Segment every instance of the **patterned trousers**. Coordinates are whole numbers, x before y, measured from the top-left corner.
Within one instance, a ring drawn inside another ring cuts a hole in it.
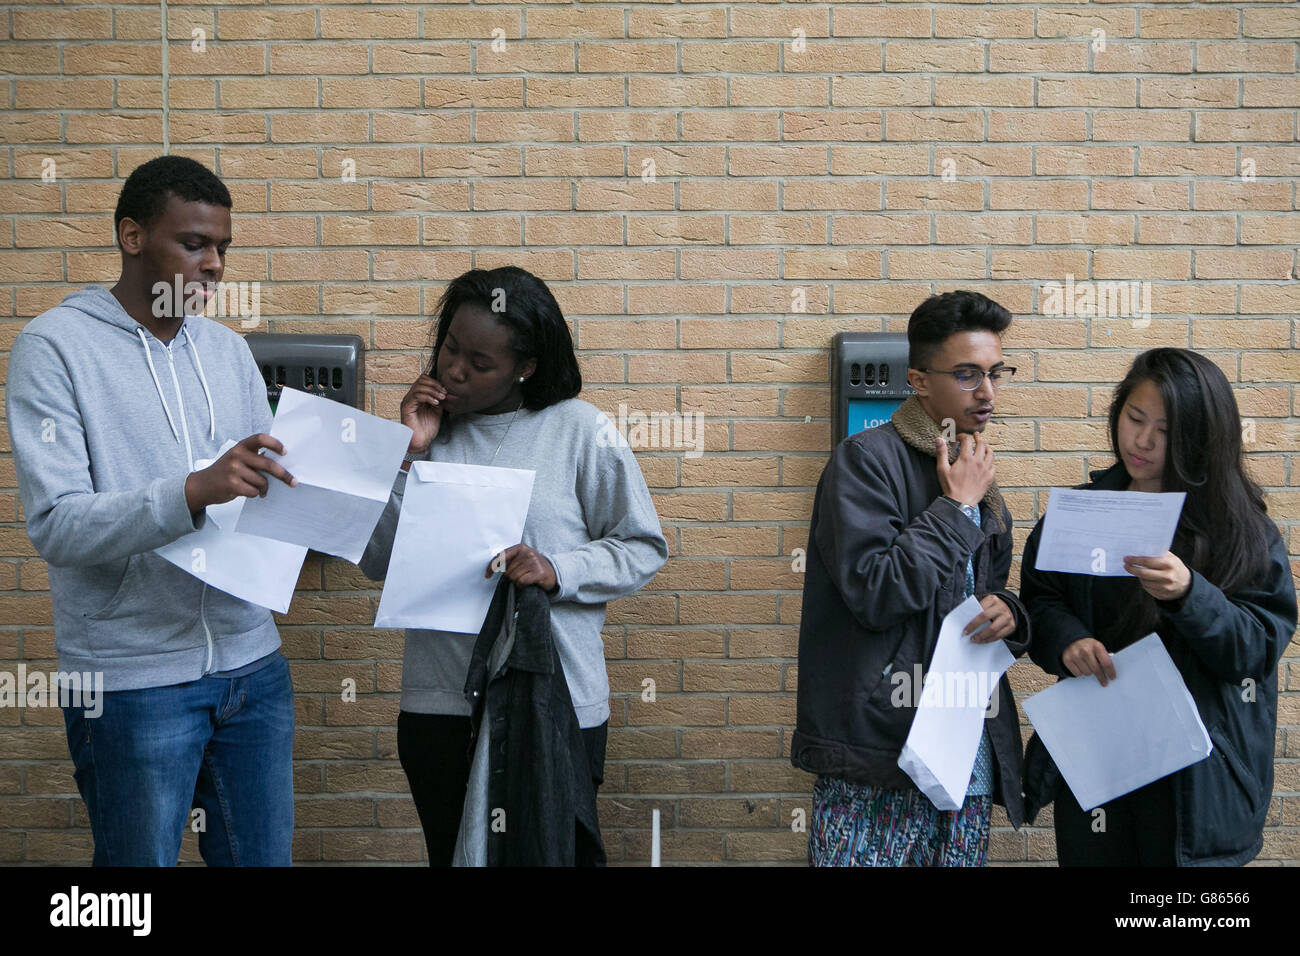
[[[939,811],[923,793],[913,790],[897,790],[854,784],[838,778],[819,776],[814,787],[809,842],[809,865],[813,866],[986,866],[992,803],[992,795],[968,796],[959,811]]]

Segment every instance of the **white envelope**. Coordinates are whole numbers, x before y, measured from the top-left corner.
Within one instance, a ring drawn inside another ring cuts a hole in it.
[[[382,513],[413,432],[407,426],[376,417],[353,407],[284,387],[270,432],[287,450],[283,458],[265,450],[264,455],[277,460],[298,480],[296,488],[272,479],[266,497],[249,499],[238,519],[237,530],[307,547],[358,563]]]
[[[998,690],[999,680],[1015,659],[1002,640],[979,644],[961,632],[983,610],[978,600],[972,595],[945,616],[908,737],[897,762],[939,810],[960,810],[969,786],[989,700]]]
[[[407,480],[386,578],[375,623],[375,627],[403,627],[478,634],[485,619],[499,575],[483,576],[491,560],[503,550],[521,541],[530,501],[535,471],[443,462],[414,461]]]
[[[213,587],[249,602],[282,613],[287,612],[308,548],[236,531],[235,526],[248,498],[237,497],[230,502],[207,506],[205,527],[154,550],[158,555]],[[237,443],[228,440],[219,451],[218,458]],[[213,460],[200,460],[195,463],[196,469],[207,468]]]
[[[1189,691],[1158,635],[1153,633],[1111,655],[1117,676],[1104,687],[1091,675],[1065,679],[1022,702],[1024,710],[1081,807],[1085,812],[1209,756],[1213,745]]]

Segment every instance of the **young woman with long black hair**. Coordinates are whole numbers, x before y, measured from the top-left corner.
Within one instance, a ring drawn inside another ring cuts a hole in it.
[[[451,281],[440,300],[429,372],[418,377],[401,403],[400,420],[413,430],[407,461],[360,566],[376,581],[386,574],[410,461],[420,459],[534,470],[535,478],[522,541],[502,552],[505,575],[519,587],[537,584],[551,595],[551,627],[597,786],[602,781],[609,708],[609,687],[601,636],[607,602],[647,585],[667,558],[667,547],[643,477],[631,450],[597,408],[579,399],[581,377],[568,327],[553,295],[539,278],[518,267],[472,270]],[[476,635],[411,629],[406,631],[397,749],[423,826],[431,866],[451,863],[469,776],[470,710],[463,691]]]
[[[1106,577],[1039,571],[1034,568],[1043,522],[1039,521],[1027,541],[1021,569],[1021,598],[1029,610],[1035,639],[1028,653],[1042,669],[1061,678],[1090,677],[1105,685],[1117,675],[1110,655],[1153,631],[1160,637],[1188,687],[1214,746],[1209,757],[1101,806],[1104,814],[1081,808],[1036,736],[1029,743],[1025,772],[1027,802],[1034,810],[1055,799],[1054,820],[1059,865],[1243,865],[1258,854],[1272,790],[1278,661],[1296,629],[1296,594],[1286,548],[1267,512],[1260,487],[1244,471],[1241,419],[1230,385],[1216,364],[1187,349],[1159,348],[1139,354],[1115,392],[1109,411],[1109,431],[1116,464],[1092,475],[1086,489],[1186,493],[1171,551],[1156,557],[1125,557],[1126,577]]]

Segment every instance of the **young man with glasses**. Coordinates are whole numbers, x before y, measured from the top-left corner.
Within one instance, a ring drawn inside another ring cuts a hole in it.
[[[810,865],[872,866],[986,864],[992,803],[1003,804],[1014,827],[1022,823],[1020,722],[1006,676],[1002,676],[988,711],[965,801],[958,811],[938,810],[897,764],[923,689],[908,686],[931,661],[943,617],[969,596],[977,596],[984,610],[964,630],[977,643],[1003,640],[1016,657],[1029,647],[1029,619],[1019,599],[1005,588],[1012,555],[1011,516],[995,484],[994,454],[982,434],[994,411],[997,392],[1016,372],[1003,361],[1000,336],[1012,320],[1006,309],[979,293],[957,291],[927,298],[909,318],[909,383],[915,391],[885,424],[848,437],[837,446],[818,484],[811,521],[800,633],[797,723],[790,756],[794,766],[816,774],[809,846]]]

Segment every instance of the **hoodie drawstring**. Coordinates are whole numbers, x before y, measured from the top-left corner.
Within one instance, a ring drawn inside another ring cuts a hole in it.
[[[211,393],[202,367],[197,348],[187,328],[183,324],[182,329],[187,346],[193,358],[208,407],[210,421],[209,440],[215,440],[215,414]],[[137,327],[136,332],[140,339],[145,352],[146,358],[156,389],[175,439],[178,443],[181,438],[159,381],[145,334],[141,328]]]
[[[160,384],[144,332],[141,328],[137,327],[136,332],[139,337],[145,352],[146,358],[156,389],[175,439],[178,443],[181,439]]]
[[[196,345],[192,339],[187,326],[182,325],[182,332],[184,333],[187,345],[191,352],[207,402],[210,419],[210,428],[209,441],[215,440],[215,416],[213,402],[201,363]]]

